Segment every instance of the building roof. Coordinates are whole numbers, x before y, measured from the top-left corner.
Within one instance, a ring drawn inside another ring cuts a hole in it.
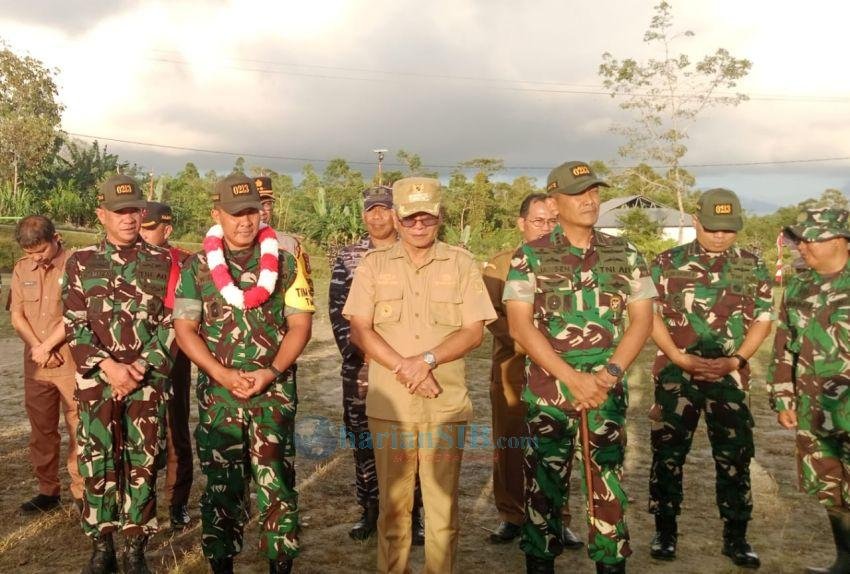
[[[642,195],[632,195],[623,197],[614,198],[601,204],[599,218],[596,224],[596,228],[622,228],[623,224],[619,220],[620,216],[632,209],[640,209],[653,221],[664,227],[679,227],[679,211],[654,201]],[[693,227],[691,219],[686,216],[684,227]]]

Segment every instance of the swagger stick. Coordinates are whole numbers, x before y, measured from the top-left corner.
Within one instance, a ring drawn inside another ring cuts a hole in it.
[[[592,462],[589,443],[589,429],[587,411],[583,408],[580,412],[580,432],[582,447],[587,495],[588,515],[592,526],[595,518],[593,499],[592,471],[590,466]]]

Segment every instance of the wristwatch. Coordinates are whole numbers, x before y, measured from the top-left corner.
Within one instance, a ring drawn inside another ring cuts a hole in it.
[[[740,370],[744,368],[748,365],[748,360],[741,355],[736,353],[732,355],[732,357],[737,359],[738,361],[738,370]]]
[[[437,361],[435,356],[432,351],[427,351],[423,353],[423,359],[428,365],[431,370],[435,369],[437,366]]]
[[[615,378],[619,382],[621,381],[624,375],[624,371],[617,363],[610,362],[605,365],[605,369],[607,373]]]

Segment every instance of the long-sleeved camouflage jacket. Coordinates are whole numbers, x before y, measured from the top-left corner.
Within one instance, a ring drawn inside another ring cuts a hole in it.
[[[342,374],[356,374],[359,370],[363,363],[362,352],[350,343],[350,325],[348,320],[341,314],[349,293],[353,279],[353,275],[363,256],[374,246],[370,238],[366,237],[357,243],[345,247],[341,249],[333,265],[329,289],[329,312],[333,334],[343,359],[342,368]]]
[[[166,380],[172,367],[175,348],[171,312],[163,305],[171,268],[171,259],[168,250],[153,246],[138,238],[133,244],[125,247],[117,247],[104,239],[100,244],[79,250],[70,256],[66,265],[62,292],[66,333],[77,368],[78,379],[91,380],[100,374],[99,363],[108,357],[126,365],[141,359],[148,366],[148,376],[143,383]]]

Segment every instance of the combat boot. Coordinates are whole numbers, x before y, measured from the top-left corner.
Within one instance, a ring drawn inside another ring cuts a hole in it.
[[[290,574],[292,569],[293,561],[289,556],[283,556],[275,560],[269,560],[269,574]]]
[[[526,574],[554,574],[554,559],[539,558],[529,554],[525,554]]]
[[[731,558],[734,564],[741,567],[756,569],[760,567],[760,560],[758,556],[752,549],[746,538],[746,533],[748,521],[744,520],[726,520],[724,523],[723,544],[722,553]]]
[[[675,560],[676,556],[677,538],[677,521],[676,516],[669,516],[655,515],[656,533],[651,542],[650,551],[651,557],[660,560],[670,561]]]
[[[213,574],[234,574],[233,563],[233,557],[228,557],[224,558],[213,558],[209,559],[210,567]]]
[[[125,540],[123,562],[123,568],[124,574],[151,574],[146,562],[145,553],[148,537],[146,536],[126,536]]]
[[[374,534],[377,528],[377,522],[379,511],[377,500],[369,503],[364,507],[362,515],[359,521],[353,526],[349,532],[349,536],[353,539],[359,541],[366,540]]]
[[[616,564],[606,564],[599,562],[596,563],[596,570],[597,574],[625,574],[626,570],[625,561],[623,561]]]
[[[424,545],[425,535],[425,525],[423,512],[423,508],[421,507],[414,507],[412,514],[412,538],[411,542],[413,546],[420,546]]]
[[[112,574],[118,571],[116,555],[113,540],[113,534],[105,534],[93,539],[93,551],[89,561],[83,569],[81,574]]]
[[[823,568],[806,568],[807,574],[850,574],[850,513],[844,512],[832,512],[828,511],[828,515],[832,529],[837,554],[836,559],[831,566]]]

